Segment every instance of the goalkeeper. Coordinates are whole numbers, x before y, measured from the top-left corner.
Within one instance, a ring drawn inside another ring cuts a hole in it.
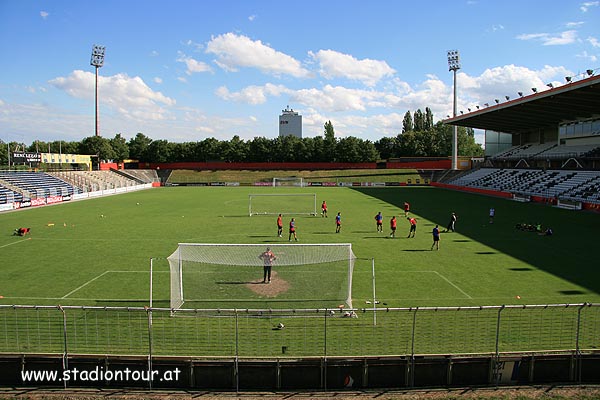
[[[270,283],[271,281],[271,272],[273,261],[276,260],[276,257],[270,249],[271,248],[267,247],[265,252],[262,253],[259,257],[259,258],[263,260],[264,267],[263,282],[264,283]]]

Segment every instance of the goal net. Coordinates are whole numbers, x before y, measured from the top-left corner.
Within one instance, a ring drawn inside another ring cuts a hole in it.
[[[355,257],[350,244],[212,244],[180,243],[177,248],[168,258],[170,270],[170,305],[171,309],[190,308],[274,308],[281,309],[304,308],[335,308],[341,305],[347,308],[352,308],[352,279]],[[265,258],[263,254],[269,250],[273,256],[271,263],[271,283],[263,283],[265,272]]]
[[[302,177],[274,177],[273,180],[273,184],[272,182],[273,187],[282,186],[304,187],[304,182]]]
[[[276,215],[280,214],[285,215],[316,215],[317,211],[317,202],[315,193],[295,193],[279,194],[272,193],[268,194],[249,194],[249,215]]]

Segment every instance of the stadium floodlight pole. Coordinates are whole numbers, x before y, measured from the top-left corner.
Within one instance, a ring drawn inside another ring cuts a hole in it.
[[[103,66],[104,60],[105,50],[105,46],[98,45],[94,45],[92,51],[91,59],[90,64],[95,67],[95,136],[100,136],[99,131],[99,118],[98,95],[98,69]]]
[[[447,53],[449,71],[453,71],[453,117],[456,117],[457,111],[457,92],[456,75],[456,71],[461,68],[460,62],[460,58],[458,50],[448,50]],[[452,169],[454,170],[458,169],[458,160],[457,162],[458,154],[458,128],[456,124],[453,127],[452,152]]]

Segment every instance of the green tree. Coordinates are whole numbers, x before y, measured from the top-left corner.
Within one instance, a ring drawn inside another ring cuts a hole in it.
[[[413,120],[410,111],[407,111],[404,116],[403,120],[403,124],[402,133],[412,131],[414,130]]]
[[[112,139],[110,139],[110,144],[112,148],[115,153],[115,158],[114,156],[115,161],[121,162],[129,158],[129,147],[125,138],[119,133]]]
[[[98,157],[98,161],[110,161],[115,159],[116,155],[110,143],[110,140],[99,136],[91,136],[85,138],[82,140],[80,150],[82,154],[95,155]]]
[[[129,157],[145,162],[150,162],[154,160],[149,159],[147,152],[148,148],[152,141],[152,139],[146,136],[142,133],[137,133],[135,137],[131,139],[128,144],[129,146]]]
[[[424,130],[428,130],[433,128],[434,125],[433,120],[433,114],[430,108],[428,107],[426,107],[425,112],[424,126]]]
[[[197,143],[195,153],[195,157],[196,161],[209,162],[222,161],[221,154],[220,142],[214,138],[207,138],[202,141]]]
[[[248,143],[248,150],[247,161],[252,162],[269,162],[273,161],[273,156],[271,150],[273,145],[272,141],[264,137],[256,137]]]
[[[224,160],[230,162],[241,162],[245,161],[248,154],[248,147],[247,143],[240,139],[239,135],[234,135],[230,141],[225,141],[221,142],[221,153]]]
[[[172,162],[173,158],[173,152],[172,150],[174,146],[165,140],[153,140],[149,145],[147,149],[147,157],[150,162],[161,163]]]
[[[327,156],[325,161],[331,162],[336,161],[335,159],[336,153],[335,155],[336,141],[334,128],[330,120],[324,124],[324,147],[323,154]]]
[[[399,140],[395,137],[383,137],[373,144],[375,148],[382,160],[383,159],[387,159],[397,157],[399,156]],[[410,112],[408,115],[410,116]]]
[[[425,122],[425,118],[421,110],[419,108],[414,114],[414,131],[422,131],[424,130]]]
[[[9,152],[8,148],[8,144],[6,143],[0,139],[0,165],[8,165],[8,156]]]

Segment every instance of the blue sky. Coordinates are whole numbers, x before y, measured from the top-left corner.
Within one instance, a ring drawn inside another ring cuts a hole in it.
[[[236,134],[247,140],[257,136],[272,138],[278,136],[278,116],[287,105],[303,115],[303,136],[322,136],[324,122],[332,121],[337,137],[354,136],[374,141],[401,133],[403,114],[430,106],[437,121],[452,113],[452,73],[448,71],[446,50],[459,49],[462,67],[457,76],[458,110],[464,110],[522,92],[531,93],[531,88],[547,89],[546,84],[563,85],[565,76],[581,77],[588,68],[600,73],[600,1],[484,0],[381,1],[347,0],[286,2],[265,0],[173,1],[138,0],[68,1],[0,0],[0,140],[24,142],[62,140],[77,141],[94,134],[94,68],[89,64],[93,44],[106,45],[105,65],[99,70],[100,134],[110,139],[120,132],[127,140],[140,132],[152,138],[175,142],[198,141],[211,137],[226,141]]]

